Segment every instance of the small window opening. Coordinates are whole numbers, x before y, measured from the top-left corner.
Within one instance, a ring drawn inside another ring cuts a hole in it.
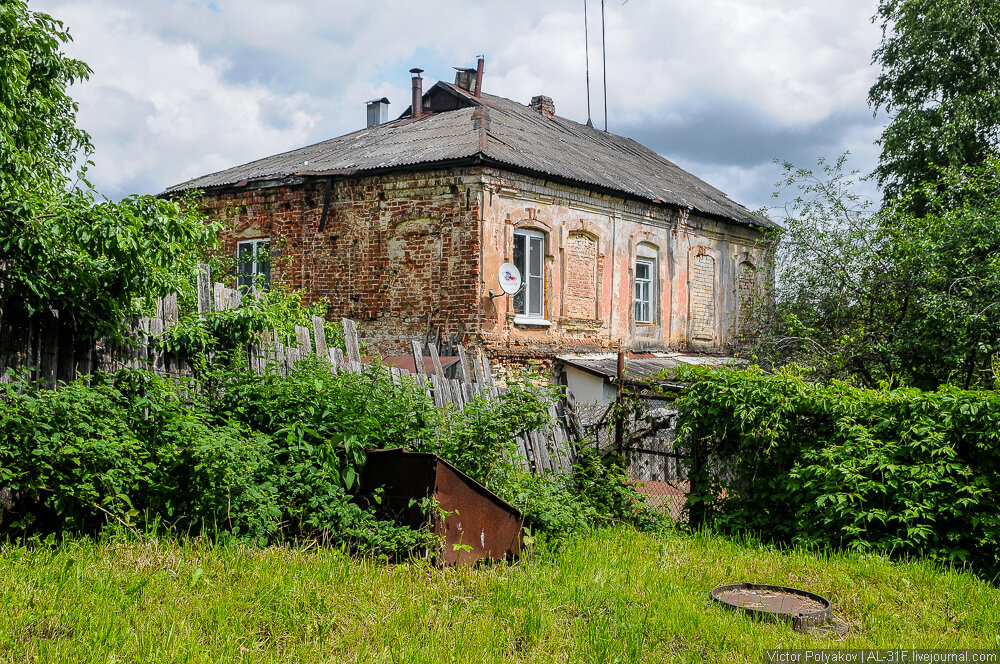
[[[635,322],[648,324],[653,322],[655,283],[653,277],[655,273],[655,261],[648,259],[640,258],[636,260],[634,281],[635,285],[634,316]]]
[[[270,284],[270,240],[265,238],[237,242],[237,262],[238,288],[249,291],[257,288],[268,289]]]

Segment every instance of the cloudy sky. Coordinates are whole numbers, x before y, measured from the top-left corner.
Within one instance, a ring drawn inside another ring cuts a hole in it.
[[[425,68],[425,89],[439,78],[453,80],[452,66],[474,66],[477,53],[486,55],[485,91],[527,103],[535,93],[553,97],[558,114],[584,123],[587,119],[583,0],[440,0],[436,1],[278,0],[31,0],[29,8],[50,13],[68,26],[74,39],[66,52],[91,64],[93,77],[72,90],[80,105],[79,123],[92,134],[96,149],[91,180],[108,197],[157,192],[186,179],[363,128],[366,100],[387,95],[392,117],[408,107],[410,67]],[[874,144],[885,118],[873,118],[865,99],[877,72],[869,63],[881,31],[870,22],[875,0],[609,0],[606,7],[608,129],[643,143],[752,208],[775,205],[770,195],[781,170],[771,162],[776,158],[807,166],[850,150],[852,167],[868,173],[878,157]],[[599,0],[589,0],[591,86],[594,125],[604,127]]]

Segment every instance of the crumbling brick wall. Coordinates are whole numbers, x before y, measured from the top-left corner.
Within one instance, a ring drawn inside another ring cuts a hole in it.
[[[328,181],[324,179],[265,188],[233,188],[207,193],[203,201],[214,216],[232,215],[232,224],[222,234],[223,250],[233,256],[240,239],[271,238],[272,279],[305,291],[308,303],[323,298],[329,303],[327,318],[351,317],[357,322],[363,339],[385,354],[406,352],[408,338],[423,338],[429,329],[470,342],[478,328],[480,272],[479,208],[482,190],[477,178],[464,170],[437,170],[343,179],[330,182],[328,214],[320,230]]]

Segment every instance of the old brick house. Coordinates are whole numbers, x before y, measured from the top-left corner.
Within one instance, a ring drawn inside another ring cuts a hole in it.
[[[772,224],[637,142],[556,116],[552,100],[538,96],[528,106],[481,92],[482,72],[460,70],[455,84],[440,82],[423,94],[419,70],[413,70],[414,103],[398,120],[385,122],[386,99],[369,102],[369,128],[189,181],[168,190],[203,189],[207,206],[221,214],[226,207],[236,212],[234,229],[225,236],[228,250],[239,253],[248,272],[264,272],[329,303],[329,317],[354,317],[362,337],[384,353],[403,352],[408,338],[424,338],[428,327],[486,347],[498,362],[552,357],[559,352],[609,349],[618,347],[720,351],[732,340],[743,290],[759,280],[766,263],[761,231]],[[525,286],[515,297],[499,296],[497,269],[504,261],[518,264]],[[253,260],[269,246],[271,263]]]

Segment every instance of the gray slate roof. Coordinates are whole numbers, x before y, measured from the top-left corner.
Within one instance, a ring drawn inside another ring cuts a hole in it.
[[[203,189],[299,175],[350,174],[480,157],[487,162],[613,191],[644,200],[666,203],[741,223],[773,226],[773,222],[752,213],[715,188],[633,140],[584,125],[558,116],[548,118],[531,108],[508,99],[484,93],[480,99],[451,84],[440,82],[428,92],[445,90],[456,96],[467,107],[429,114],[415,121],[408,117],[210,174],[168,188],[165,194],[196,188]]]

